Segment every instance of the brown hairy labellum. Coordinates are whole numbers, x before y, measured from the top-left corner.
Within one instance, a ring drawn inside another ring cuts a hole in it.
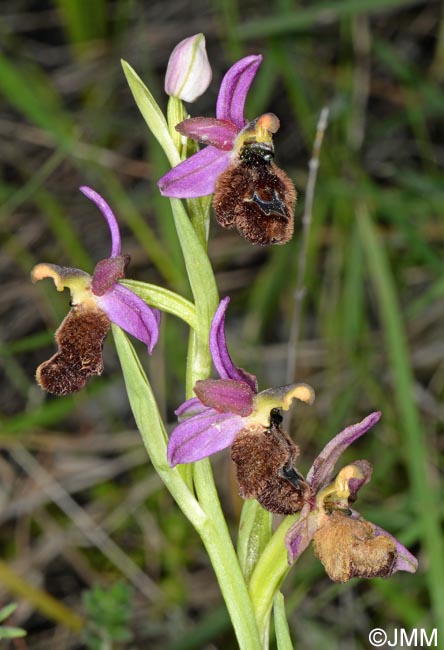
[[[309,487],[294,466],[295,461],[299,454],[299,449],[282,429],[280,425],[282,418],[277,414],[271,411],[270,426],[266,428],[259,424],[251,424],[238,433],[231,449],[231,456],[236,465],[236,471],[240,495],[246,499],[256,498],[267,511],[279,514],[290,514],[300,511],[308,495]]]
[[[41,388],[54,395],[61,396],[79,391],[85,385],[88,378],[92,375],[100,375],[103,370],[102,348],[104,340],[110,328],[110,322],[106,314],[98,308],[81,305],[73,306],[62,322],[55,335],[59,351],[37,368],[36,379]]]
[[[326,517],[325,522],[315,533],[313,539],[315,553],[322,563],[331,580],[343,583],[354,577],[372,578],[377,577],[387,577],[391,575],[395,567],[397,555],[395,542],[388,536],[376,535],[374,526],[365,520],[348,517],[339,512],[334,512]]]
[[[294,208],[296,200],[296,191],[291,180],[273,161],[273,147],[265,143],[252,142],[244,144],[237,159],[219,176],[216,182],[213,202],[216,218],[221,226],[227,228],[237,228],[240,234],[252,243],[260,245],[283,244],[291,239],[294,226]]]

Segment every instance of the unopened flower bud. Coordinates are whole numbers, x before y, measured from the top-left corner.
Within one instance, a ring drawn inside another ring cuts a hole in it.
[[[176,97],[187,102],[193,102],[205,92],[211,82],[212,72],[209,62],[205,46],[205,38],[203,34],[197,34],[181,41],[174,49],[169,60],[165,78],[165,91],[169,96]]]

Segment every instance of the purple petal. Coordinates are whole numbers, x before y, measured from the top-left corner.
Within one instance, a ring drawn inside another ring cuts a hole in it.
[[[145,343],[147,347],[150,355],[158,339],[160,312],[150,307],[138,296],[128,288],[116,283],[106,294],[97,297],[97,302],[112,322],[116,324],[127,332]]]
[[[97,296],[102,296],[115,284],[121,279],[125,277],[125,271],[129,261],[129,256],[119,256],[105,259],[98,262],[94,270],[92,281],[92,291]]]
[[[375,536],[385,536],[391,538],[395,544],[397,553],[397,558],[393,569],[392,574],[398,571],[404,571],[412,573],[416,572],[418,565],[418,561],[396,538],[385,530],[373,524],[374,528]]]
[[[175,198],[193,198],[208,195],[214,192],[216,179],[228,166],[230,162],[230,153],[226,151],[222,151],[212,146],[208,146],[173,168],[158,181],[158,186],[162,195]]]
[[[203,412],[204,411],[208,410],[208,407],[203,404],[197,397],[195,397],[188,400],[179,406],[175,411],[179,421],[180,422],[187,418]]]
[[[291,566],[295,562],[311,542],[312,538],[318,527],[318,517],[316,512],[311,512],[311,507],[308,503],[303,506],[298,521],[287,531],[285,539],[285,544],[288,554],[288,561]]]
[[[110,257],[115,257],[120,255],[121,251],[121,242],[120,233],[117,221],[113,212],[105,200],[96,192],[93,189],[86,186],[81,186],[79,189],[85,196],[95,203],[102,213],[106,220],[110,229],[112,244]]]
[[[356,500],[358,491],[366,484],[370,481],[373,470],[372,465],[368,461],[364,460],[359,460],[350,464],[353,466],[358,467],[362,475],[362,478],[353,477],[348,480],[348,486],[350,493],[349,499],[349,503],[352,503]]]
[[[231,151],[233,147],[235,139],[238,133],[237,127],[233,124],[224,120],[219,120],[215,118],[196,117],[187,119],[176,125],[176,130],[183,135],[203,144],[214,146],[220,150]]]
[[[372,413],[359,423],[352,425],[348,427],[338,434],[327,444],[323,450],[315,460],[307,475],[307,481],[316,492],[331,481],[336,462],[348,446],[368,431],[373,426],[378,422],[381,416],[381,412],[377,412]]]
[[[250,55],[238,61],[228,70],[223,79],[220,88],[217,101],[216,112],[216,118],[234,123],[239,130],[243,128],[247,121],[244,117],[244,110],[245,102],[248,92],[262,59],[262,55]]]
[[[243,428],[244,421],[240,416],[220,413],[208,407],[204,412],[189,418],[179,424],[173,431],[169,440],[167,457],[169,464],[173,467],[179,463],[187,463],[200,460],[231,445],[238,432]]]
[[[247,383],[254,393],[258,392],[257,380],[255,376],[234,365],[229,354],[226,343],[225,332],[225,313],[231,298],[227,297],[220,302],[219,306],[214,315],[210,331],[210,349],[214,365],[221,379],[232,379],[238,381]]]
[[[218,412],[230,413],[246,417],[252,413],[253,407],[253,398],[255,394],[247,383],[234,380],[226,379],[213,380],[213,379],[202,380],[197,381],[194,387],[194,392],[203,404],[209,407],[215,408]]]

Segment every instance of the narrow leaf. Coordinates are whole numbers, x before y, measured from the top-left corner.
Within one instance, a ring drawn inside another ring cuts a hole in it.
[[[150,305],[161,310],[172,314],[184,321],[192,328],[196,329],[197,325],[196,310],[192,303],[178,294],[159,286],[137,281],[124,279],[119,282],[133,291]]]
[[[248,583],[259,557],[270,539],[271,535],[272,516],[271,513],[263,509],[257,501],[249,499],[244,502],[239,527],[239,532],[237,548],[237,552],[241,568],[246,582]]]
[[[370,279],[374,289],[382,323],[393,385],[393,398],[399,417],[399,428],[403,433],[403,440],[411,484],[412,503],[416,508],[416,514],[422,528],[425,548],[431,569],[426,574],[431,594],[432,604],[437,621],[444,620],[444,554],[442,541],[439,500],[439,487],[433,488],[431,478],[432,461],[428,457],[426,436],[415,399],[414,378],[410,359],[405,330],[392,273],[384,250],[371,219],[366,206],[362,204],[358,208],[358,226],[361,238],[361,244],[366,256]]]
[[[14,603],[10,603],[2,608],[0,611],[0,622],[2,622],[12,615],[12,614],[16,609],[18,604]]]
[[[12,627],[0,627],[0,639],[9,639],[20,638],[26,636],[26,631],[20,628]]]
[[[282,593],[278,592],[274,599],[274,620],[276,640],[278,650],[293,650],[294,646],[291,640],[288,623],[286,615],[284,597]]]
[[[150,458],[157,472],[185,514],[198,531],[205,525],[206,517],[181,475],[180,469],[169,467],[167,460],[167,443],[168,437],[164,427],[152,389],[138,357],[129,339],[119,327],[112,325],[112,329],[117,351],[122,368],[129,400],[135,421]]]
[[[122,60],[122,66],[128,83],[137,105],[143,117],[149,128],[160,144],[172,166],[176,166],[181,162],[179,154],[169,133],[167,122],[160,108],[152,95],[146,86],[134,70],[126,61]]]

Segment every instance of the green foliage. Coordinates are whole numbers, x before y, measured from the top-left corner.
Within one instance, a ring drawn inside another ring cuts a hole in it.
[[[3,625],[1,624],[8,618],[13,614],[17,607],[17,604],[12,603],[0,609],[0,640],[12,639],[19,638],[26,636],[26,631],[20,628]]]
[[[110,588],[95,586],[89,591],[83,593],[83,602],[87,619],[84,631],[84,640],[89,650],[110,650],[118,647],[118,643],[129,641],[133,638],[129,626],[131,611],[132,591],[128,585],[118,582]]]
[[[348,458],[368,458],[375,466],[375,477],[360,497],[359,508],[365,516],[392,531],[421,558],[416,576],[398,575],[388,581],[354,582],[343,587],[329,584],[310,549],[284,582],[291,633],[299,648],[340,647],[343,638],[359,650],[369,648],[362,627],[392,622],[405,627],[441,623],[444,603],[439,525],[443,522],[442,447],[444,382],[442,345],[444,293],[442,215],[444,178],[442,173],[443,47],[441,3],[404,0],[333,0],[259,2],[253,17],[250,5],[230,0],[218,0],[207,7],[206,24],[219,26],[207,39],[216,83],[203,104],[205,114],[212,115],[217,82],[235,57],[261,52],[265,58],[248,99],[247,116],[271,110],[280,116],[281,128],[275,139],[277,162],[295,181],[299,194],[294,241],[284,247],[253,249],[212,223],[210,250],[221,295],[232,294],[228,327],[232,358],[258,375],[262,387],[280,382],[285,373],[286,347],[292,311],[308,159],[319,110],[327,103],[332,111],[322,153],[307,260],[298,379],[313,383],[318,396],[314,407],[299,410],[291,433],[301,449],[301,470],[306,470],[324,442],[342,427],[377,407],[384,412],[380,423]],[[124,66],[147,122],[159,121],[167,143],[167,127],[155,107],[153,96],[162,100],[162,74],[172,46],[189,33],[189,6],[178,7],[177,21],[167,24],[163,6],[134,0],[105,1],[54,0],[51,20],[29,8],[21,19],[24,4],[12,3],[9,19],[1,19],[2,53],[0,59],[1,139],[5,171],[0,182],[0,220],[5,279],[2,286],[3,322],[0,349],[5,377],[0,434],[7,450],[25,439],[53,459],[50,446],[63,437],[66,449],[82,436],[135,428],[122,394],[123,388],[111,343],[106,343],[106,372],[81,394],[57,400],[43,398],[34,385],[34,367],[53,352],[53,331],[65,313],[67,298],[29,285],[29,269],[40,260],[82,266],[107,255],[108,243],[99,234],[105,230],[77,195],[78,184],[92,184],[111,202],[124,229],[125,252],[131,253],[130,283],[150,282],[149,299],[172,312],[181,307],[189,325],[195,324],[196,310],[175,294],[191,297],[177,240],[172,243],[173,221],[169,202],[158,194],[156,181],[169,165],[138,113],[117,59],[122,55],[134,68]],[[214,594],[213,578],[199,547],[183,549],[182,536],[165,544],[160,533],[159,552],[154,554],[149,572],[161,577],[167,551],[175,571],[168,572],[167,594],[192,601],[193,618],[184,604],[178,633],[169,629],[170,606],[155,604],[163,624],[158,647],[166,647],[175,633],[177,648],[236,647],[230,637],[219,640],[230,623],[221,605],[209,608],[196,595],[205,580]],[[184,370],[184,326],[168,315],[165,368],[160,348],[151,360],[142,359],[148,376],[161,376],[166,388],[161,398],[171,425],[184,390],[173,390]],[[10,562],[16,551],[14,540],[24,538],[19,519],[18,534],[6,520],[2,525],[5,555]],[[79,547],[74,550],[85,555],[95,571],[110,569],[100,550]],[[232,529],[237,527],[223,464],[220,479]],[[140,480],[126,473],[114,486],[123,498]],[[89,504],[108,515],[106,494],[90,489]],[[143,549],[146,542],[135,521],[132,548]],[[124,517],[115,540],[125,548]],[[33,15],[46,30],[32,32]],[[370,223],[357,223],[363,207]],[[42,543],[42,524],[36,533],[35,544]],[[99,630],[109,630],[101,613]],[[256,580],[255,587],[266,589],[266,580]],[[33,510],[26,514],[36,530]],[[154,523],[161,514],[149,510]],[[118,609],[118,596],[108,610]],[[96,642],[114,640],[96,635]],[[193,29],[202,29],[193,17]]]

